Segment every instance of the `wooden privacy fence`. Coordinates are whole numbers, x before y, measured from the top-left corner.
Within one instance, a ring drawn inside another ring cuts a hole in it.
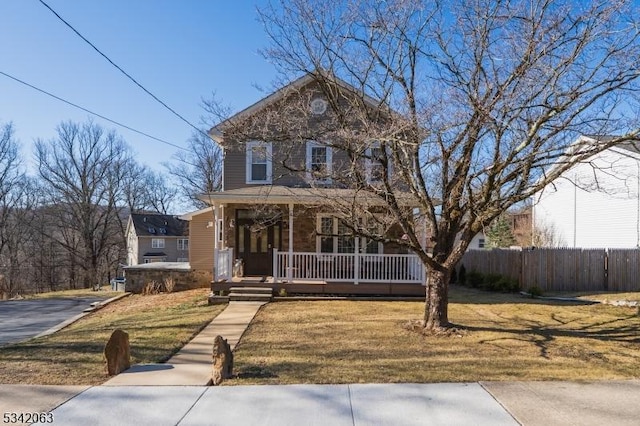
[[[521,288],[526,289],[536,286],[545,291],[640,291],[640,249],[582,249],[560,248],[536,248],[534,249],[511,249],[471,250],[465,253],[460,265],[464,265],[467,272],[474,271],[486,274],[498,274],[519,280]]]

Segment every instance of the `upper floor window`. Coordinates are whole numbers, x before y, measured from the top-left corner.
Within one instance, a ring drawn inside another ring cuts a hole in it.
[[[323,183],[331,183],[332,161],[332,151],[331,147],[325,145],[314,141],[308,141],[306,147],[306,162],[307,178],[310,182]]]
[[[368,183],[377,183],[382,182],[385,175],[384,149],[379,142],[375,142],[366,150],[365,157],[366,177]],[[388,174],[390,170],[386,170]],[[390,165],[387,167],[390,169]]]
[[[187,239],[178,239],[177,242],[177,249],[181,251],[187,251],[189,248],[189,240]]]
[[[246,148],[246,183],[266,184],[270,184],[272,180],[272,146],[270,142],[264,142],[252,141],[247,143]]]
[[[164,238],[153,238],[152,241],[152,248],[164,248],[165,246],[165,242]]]

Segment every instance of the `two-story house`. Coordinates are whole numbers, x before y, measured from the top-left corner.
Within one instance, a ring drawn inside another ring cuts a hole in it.
[[[323,132],[307,132],[305,126],[330,127],[328,101],[311,76],[306,75],[235,115],[211,130],[210,134],[224,151],[223,191],[200,196],[210,207],[181,217],[190,221],[190,262],[193,269],[213,271],[213,289],[225,289],[231,286],[233,266],[238,260],[242,263],[244,276],[295,292],[324,293],[424,294],[424,268],[417,256],[382,238],[365,238],[342,218],[352,214],[361,216],[357,224],[364,229],[376,228],[400,239],[402,233],[398,227],[378,216],[384,204],[375,192],[376,184],[382,181],[383,173],[394,173],[393,165],[388,162],[379,142],[374,140],[362,149],[362,157],[356,160],[332,141],[322,140],[316,136]],[[254,125],[264,123],[265,132],[255,139],[237,129],[245,117],[252,117]],[[414,206],[409,195],[401,199],[399,209],[410,215]],[[286,115],[293,118],[288,123],[281,118]],[[273,133],[273,140],[263,135]],[[314,134],[317,139],[309,139],[308,134]],[[344,206],[352,206],[351,212]]]
[[[584,161],[577,164],[565,172],[557,179],[534,197],[533,209],[534,243],[540,246],[552,246],[578,248],[640,248],[640,143],[627,142],[605,150]],[[578,141],[587,140],[597,144],[597,139],[583,135]]]
[[[143,214],[131,214],[129,218],[126,231],[127,239],[127,262],[128,266],[148,263],[165,262],[189,262],[189,223],[175,216],[149,213]]]

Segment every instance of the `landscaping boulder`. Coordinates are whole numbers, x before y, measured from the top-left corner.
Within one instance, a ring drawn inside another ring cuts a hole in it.
[[[233,362],[233,354],[230,345],[226,342],[228,341],[219,335],[214,338],[213,351],[212,384],[215,385],[219,385],[224,379],[232,378]]]
[[[107,366],[107,374],[110,376],[116,375],[130,367],[130,355],[129,334],[120,329],[116,329],[112,334],[104,349]]]

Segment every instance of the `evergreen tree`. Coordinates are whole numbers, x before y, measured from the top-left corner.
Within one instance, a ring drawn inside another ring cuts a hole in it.
[[[489,229],[486,235],[488,239],[488,247],[491,248],[508,247],[515,244],[515,239],[510,225],[507,219],[504,215],[500,215],[494,222]]]

